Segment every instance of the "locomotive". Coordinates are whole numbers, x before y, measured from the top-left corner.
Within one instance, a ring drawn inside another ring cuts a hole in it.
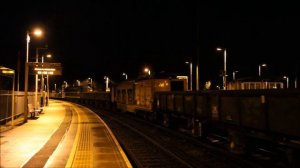
[[[154,96],[156,92],[171,91],[187,91],[187,76],[175,76],[177,77],[161,78],[154,78],[144,79],[133,81],[124,81],[120,83],[113,87],[112,98],[112,102],[115,103],[117,109],[124,112],[130,112],[143,115],[146,118],[153,118],[153,114],[154,110],[153,108]]]

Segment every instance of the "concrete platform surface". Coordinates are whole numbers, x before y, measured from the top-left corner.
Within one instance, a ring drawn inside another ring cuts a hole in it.
[[[49,104],[50,105],[44,108],[44,112],[34,119],[29,119],[27,123],[17,126],[12,129],[0,133],[0,150],[1,154],[0,163],[0,168],[29,167],[132,167],[122,148],[120,146],[113,134],[104,122],[94,113],[87,108],[74,104],[62,101],[54,100],[50,100]]]

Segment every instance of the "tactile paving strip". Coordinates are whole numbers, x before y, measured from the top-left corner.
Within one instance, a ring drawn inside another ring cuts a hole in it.
[[[78,115],[80,115],[81,121],[77,124],[80,124],[80,134],[79,136],[77,148],[73,162],[72,167],[90,167],[92,164],[93,166],[93,153],[91,139],[91,135],[90,126],[88,122],[84,122],[87,120],[85,116],[81,114],[81,110],[80,112],[79,110]]]

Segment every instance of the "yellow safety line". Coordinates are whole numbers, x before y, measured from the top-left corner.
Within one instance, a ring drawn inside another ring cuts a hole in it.
[[[126,164],[128,168],[132,168],[132,166],[129,160],[128,159],[128,158],[125,153],[121,147],[119,143],[115,137],[111,130],[101,118],[97,115],[95,115],[99,118],[98,119],[102,121],[104,125],[107,129],[111,136],[119,151],[124,160],[124,161]],[[90,111],[92,110],[87,109]]]
[[[125,163],[128,168],[133,168],[133,167],[127,157],[116,138],[110,129],[102,119],[92,111],[84,106],[78,105],[90,112],[94,114],[104,125],[108,131],[117,147],[121,155],[124,160]],[[74,142],[74,144],[72,148],[72,151],[70,155],[67,163],[66,168],[68,168],[72,167],[72,164],[76,153],[76,149],[78,145],[79,137],[79,136],[81,132],[81,128],[82,127],[78,126],[80,129],[78,129]],[[76,112],[78,116],[78,123],[82,121],[81,120],[80,115],[79,117],[77,110]],[[81,124],[77,124],[79,125]]]
[[[81,128],[80,124],[77,124],[77,131],[75,139],[73,143],[72,149],[68,159],[67,163],[65,167],[67,168],[71,168],[75,157],[76,151],[78,145],[79,137],[81,132]],[[80,123],[81,121],[80,115],[78,113],[76,109],[74,108],[78,118],[77,122]]]

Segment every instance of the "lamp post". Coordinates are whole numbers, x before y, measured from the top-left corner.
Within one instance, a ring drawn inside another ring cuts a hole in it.
[[[36,73],[35,78],[35,96],[34,107],[37,108],[36,105],[36,104],[38,101],[37,97],[38,89],[38,73]],[[39,57],[39,50],[45,49],[49,49],[46,47],[42,47],[44,48],[36,48],[36,63],[40,62],[38,61]]]
[[[236,77],[236,73],[240,72],[238,71],[233,71],[233,81],[235,81]]]
[[[144,70],[145,73],[149,73],[148,74],[150,77],[151,73],[150,69],[146,67]]]
[[[77,84],[77,86],[80,86],[81,85],[80,80],[76,80]]]
[[[199,91],[199,61],[196,66],[196,91]]]
[[[47,88],[46,86],[47,91],[46,102],[46,106],[50,105],[49,104],[49,77],[50,77],[47,73],[46,79],[47,77]]]
[[[262,67],[266,67],[268,65],[266,64],[259,64],[258,69],[258,73],[260,78],[261,76],[261,69]]]
[[[106,92],[110,92],[110,90],[108,86],[109,82],[109,78],[106,76],[104,76],[104,78],[106,81]]]
[[[41,104],[44,108],[44,103],[45,105],[44,100],[44,74],[43,76],[44,72],[43,67],[44,60],[44,56],[42,56],[42,64],[41,79],[42,79],[41,82],[41,87],[40,91],[41,95]]]
[[[93,86],[92,88],[93,84],[92,78],[89,77],[88,79],[91,81],[91,91],[93,91]]]
[[[63,84],[64,84],[64,88],[67,88],[68,86],[67,81],[64,81]]]
[[[190,65],[190,90],[191,92],[193,87],[192,86],[192,80],[193,82],[192,78],[192,74],[193,68],[192,62],[185,62],[185,63]]]
[[[124,76],[125,76],[125,80],[127,80],[128,76],[126,73],[121,74]]]
[[[283,76],[283,77],[286,81],[286,89],[290,88],[289,87],[289,80],[288,76]]]
[[[223,54],[224,60],[224,65],[223,76],[222,74],[223,78],[223,89],[226,90],[226,82],[227,72],[226,74],[227,68],[227,52],[225,47],[225,49],[221,48],[217,48],[217,51],[221,51],[224,50],[224,56]]]
[[[27,31],[26,36],[26,53],[25,70],[25,74],[24,91],[24,116],[25,114],[24,118],[24,122],[27,122],[28,108],[27,110],[28,102],[28,69],[29,55],[29,51],[30,35],[31,33]],[[41,36],[42,35],[42,31],[40,29],[36,29],[33,31],[33,35],[37,36]]]
[[[49,95],[50,97],[49,88],[50,90],[49,82],[49,78],[50,76],[48,70],[47,73],[47,92],[46,103],[47,107],[49,104]],[[47,58],[51,58],[53,56],[51,54],[47,54],[46,56]]]

